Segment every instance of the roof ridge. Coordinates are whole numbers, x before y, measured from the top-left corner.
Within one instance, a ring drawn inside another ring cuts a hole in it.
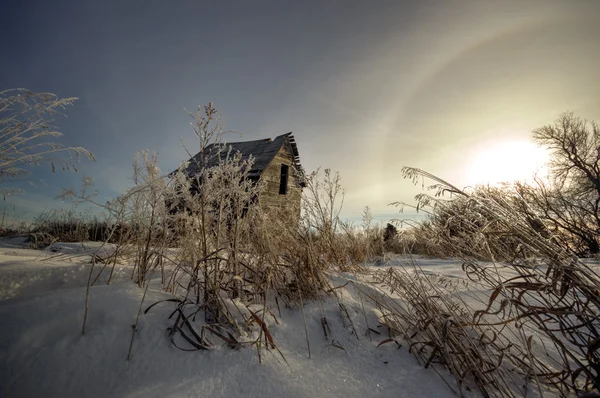
[[[190,163],[186,170],[188,174],[195,172],[198,167],[198,163],[193,161],[201,156],[207,156],[209,160],[206,166],[208,167],[215,162],[214,157],[215,148],[220,146],[225,148],[229,147],[234,151],[240,152],[245,159],[251,155],[256,159],[253,168],[257,171],[262,172],[273,160],[277,154],[285,145],[289,144],[292,153],[292,157],[296,167],[300,170],[302,169],[299,158],[296,143],[292,131],[275,137],[274,139],[266,138],[256,140],[218,143],[211,144],[204,148],[204,151],[199,152],[190,159]]]
[[[244,141],[240,141],[230,142],[226,141],[222,142],[218,142],[212,143],[206,146],[206,148],[217,145],[225,145],[247,143],[254,143],[265,142],[267,143],[272,141],[270,137],[265,139],[252,140]]]

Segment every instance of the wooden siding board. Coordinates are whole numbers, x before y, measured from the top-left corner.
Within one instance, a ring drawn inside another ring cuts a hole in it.
[[[294,172],[295,164],[294,154],[290,151],[290,147],[286,145],[281,148],[272,160],[263,171],[260,178],[262,180],[263,186],[259,198],[259,202],[264,209],[283,210],[288,208],[292,211],[299,212],[302,188],[298,179],[298,173]],[[290,168],[287,189],[287,194],[283,195],[279,194],[281,169],[281,164],[287,164]]]

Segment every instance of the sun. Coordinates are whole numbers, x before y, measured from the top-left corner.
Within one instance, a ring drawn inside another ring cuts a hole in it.
[[[532,142],[524,141],[508,141],[489,145],[478,150],[469,167],[467,173],[467,180],[469,185],[479,184],[496,185],[505,182],[511,183],[517,181],[531,182],[536,173],[541,176],[547,174],[548,153],[546,149],[539,147]]]

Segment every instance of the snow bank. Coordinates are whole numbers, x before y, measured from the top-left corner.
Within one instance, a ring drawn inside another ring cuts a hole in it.
[[[13,397],[123,396],[140,397],[185,396],[238,397],[247,396],[300,397],[451,397],[451,391],[434,372],[420,367],[404,347],[398,349],[395,344],[376,345],[387,337],[385,330],[366,336],[367,327],[377,330],[377,311],[366,300],[364,313],[356,291],[350,285],[340,290],[342,298],[308,303],[305,309],[311,349],[311,359],[308,354],[301,310],[281,307],[281,314],[274,308],[279,324],[269,318],[269,329],[287,364],[274,351],[264,352],[264,362],[259,364],[255,348],[247,347],[237,351],[218,345],[210,351],[183,352],[175,348],[168,339],[166,330],[172,323],[167,318],[174,308],[172,303],[161,303],[142,316],[135,342],[131,362],[126,360],[132,329],[143,292],[128,280],[128,267],[119,267],[119,277],[109,285],[100,284],[92,288],[86,335],[80,335],[89,266],[84,257],[70,257],[3,246],[0,250],[0,316],[3,325],[0,331],[0,396]],[[158,284],[149,290],[144,307],[169,296],[160,291]],[[345,306],[357,334],[341,319],[340,302]],[[326,339],[321,322],[324,315],[330,329]]]

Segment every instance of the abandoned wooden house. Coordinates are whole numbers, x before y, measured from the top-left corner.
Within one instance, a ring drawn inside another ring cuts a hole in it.
[[[269,138],[251,141],[225,143],[225,148],[231,148],[232,153],[239,152],[243,160],[247,160],[251,155],[255,160],[248,174],[248,178],[256,182],[262,181],[262,188],[256,201],[262,208],[270,213],[284,215],[293,219],[298,219],[300,215],[301,190],[305,185],[305,176],[300,161],[297,145],[291,132],[278,136],[274,139]],[[190,159],[187,167],[184,171],[189,177],[198,173],[198,165],[202,164],[209,168],[218,165],[220,157],[215,154],[219,152],[215,147],[214,143],[205,148],[204,153],[199,153]],[[201,156],[205,157],[202,162]]]

